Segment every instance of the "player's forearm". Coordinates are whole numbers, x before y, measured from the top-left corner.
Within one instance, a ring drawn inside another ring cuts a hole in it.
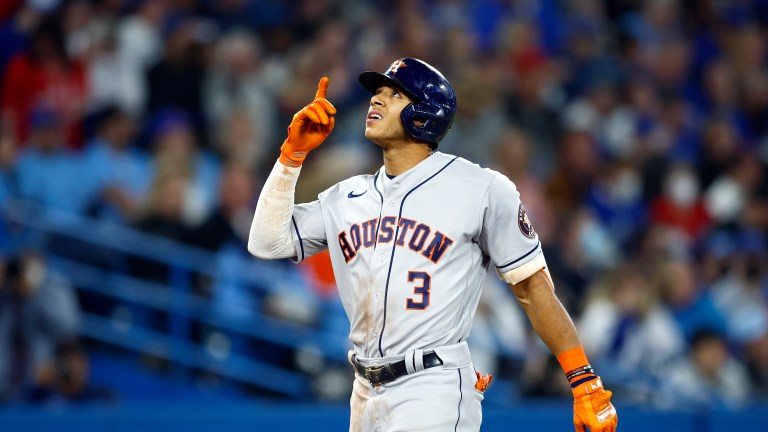
[[[569,315],[555,294],[554,289],[548,275],[544,271],[540,271],[525,280],[515,285],[510,285],[518,301],[526,313],[536,333],[555,355],[559,354],[580,345],[576,329]]]
[[[265,183],[259,198],[249,234],[248,249],[251,254],[263,259],[288,258],[294,256],[295,251],[290,230],[291,219],[293,212],[295,189],[301,167],[288,167],[279,162],[277,162]]]
[[[536,332],[557,358],[569,382],[574,398],[574,423],[577,431],[585,431],[587,427],[593,432],[615,432],[618,420],[616,409],[610,402],[612,393],[604,389],[602,382],[590,365],[580,344],[575,327],[569,315],[556,296],[549,275],[543,270],[517,284],[510,286],[527,314]]]

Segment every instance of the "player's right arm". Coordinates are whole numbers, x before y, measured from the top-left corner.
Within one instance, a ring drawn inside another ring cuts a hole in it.
[[[251,254],[264,259],[290,258],[297,256],[290,229],[294,208],[295,188],[302,164],[308,153],[317,147],[324,141],[334,128],[336,110],[330,102],[325,98],[329,82],[328,77],[323,77],[318,84],[318,89],[314,100],[295,114],[288,128],[288,135],[281,147],[280,157],[266,181],[260,194],[249,234],[248,249]]]

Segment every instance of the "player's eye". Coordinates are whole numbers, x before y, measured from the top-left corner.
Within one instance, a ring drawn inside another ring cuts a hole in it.
[[[395,97],[400,98],[401,96],[400,92],[396,90],[393,90],[393,97]]]

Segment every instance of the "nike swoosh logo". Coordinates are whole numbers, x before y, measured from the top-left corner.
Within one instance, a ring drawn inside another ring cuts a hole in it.
[[[368,192],[367,191],[367,190],[359,194],[354,194],[354,192],[350,192],[347,197],[351,199],[352,198],[356,198],[361,196]]]

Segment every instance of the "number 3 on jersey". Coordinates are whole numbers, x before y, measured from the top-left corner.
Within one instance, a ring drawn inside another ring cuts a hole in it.
[[[414,290],[414,294],[422,295],[420,301],[416,301],[412,298],[406,298],[406,308],[409,310],[424,310],[429,306],[430,300],[431,277],[428,273],[421,271],[408,271],[408,282],[413,282],[415,285]],[[420,279],[421,285],[417,284]]]

